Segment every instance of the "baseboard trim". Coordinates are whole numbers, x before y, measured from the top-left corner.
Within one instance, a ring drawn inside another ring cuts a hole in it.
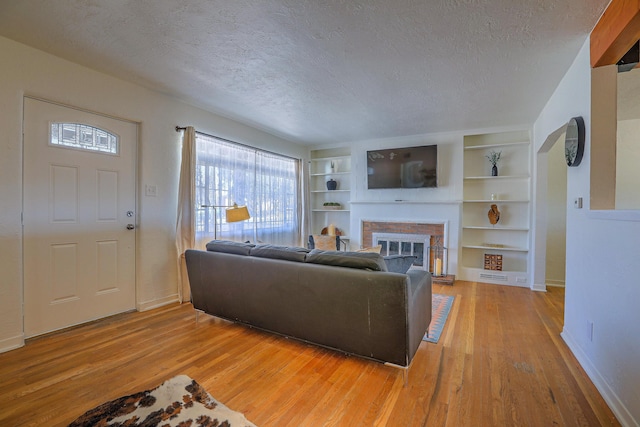
[[[0,353],[10,351],[21,347],[25,345],[25,339],[24,334],[19,334],[19,335],[1,340],[0,341]]]
[[[624,404],[597,369],[593,364],[585,352],[581,348],[566,329],[562,329],[561,336],[582,367],[602,396],[605,401],[611,409],[622,426],[627,427],[639,427],[640,425],[633,417]]]
[[[546,286],[553,287],[565,287],[565,281],[563,280],[554,280],[548,279],[546,283]]]
[[[174,294],[172,295],[158,299],[144,302],[136,304],[137,310],[141,312],[146,311],[168,305],[173,303],[180,302],[178,294]]]
[[[547,291],[546,286],[545,284],[533,284],[533,286],[531,288],[532,291],[542,292],[546,292]]]

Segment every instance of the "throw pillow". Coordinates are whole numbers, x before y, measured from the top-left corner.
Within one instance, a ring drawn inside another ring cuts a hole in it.
[[[376,245],[378,246],[368,248],[364,248],[356,251],[361,253],[366,252],[380,253],[382,248],[382,245]]]
[[[292,261],[303,262],[309,250],[299,247],[290,247],[266,244],[251,247],[250,254],[252,256],[265,258],[278,259]]]
[[[388,271],[398,273],[405,274],[417,258],[416,256],[402,255],[391,255],[389,256],[385,256],[384,259]]]
[[[305,262],[319,264],[334,266],[353,268],[375,271],[388,271],[383,258],[380,254],[372,253],[347,252],[337,251],[326,251],[314,249],[306,257]]]
[[[213,240],[206,244],[207,251],[218,252],[241,255],[249,255],[250,251],[255,245],[250,243],[245,243],[223,240]]]
[[[332,250],[339,250],[340,241],[339,236],[321,235],[309,235],[309,249]]]

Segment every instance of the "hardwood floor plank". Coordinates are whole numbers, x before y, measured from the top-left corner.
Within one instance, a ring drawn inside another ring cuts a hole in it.
[[[354,425],[367,426],[381,425],[380,415],[386,412],[382,409],[385,407],[385,403],[393,399],[393,395],[397,400],[397,391],[392,394],[392,390],[397,390],[398,386],[398,382],[402,382],[401,374],[397,373],[395,374],[390,374],[385,377],[378,393],[366,409],[365,415],[362,419],[362,422]],[[388,366],[386,370],[388,371]]]
[[[527,289],[458,281],[454,286],[434,285],[434,293],[450,294],[456,297],[438,344],[422,342],[408,373],[408,383],[405,387],[402,370],[204,315],[197,320],[191,304],[173,305],[142,313],[127,313],[29,340],[26,346],[0,355],[0,426],[64,426],[87,410],[112,399],[156,386],[177,374],[190,375],[226,406],[241,412],[259,426],[483,426],[506,425],[550,426],[616,426],[620,425],[562,339],[564,290],[551,287],[547,293],[532,292]]]

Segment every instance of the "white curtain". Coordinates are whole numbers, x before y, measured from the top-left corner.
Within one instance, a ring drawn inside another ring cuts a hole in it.
[[[195,214],[194,210],[195,190],[195,171],[196,167],[195,144],[195,131],[193,127],[187,127],[184,131],[182,149],[182,157],[180,175],[178,201],[176,232],[176,243],[178,258],[178,271],[179,275],[178,292],[179,300],[182,302],[190,300],[190,291],[187,274],[184,253],[187,249],[195,247]]]
[[[196,132],[196,206],[208,205],[215,206],[246,205],[251,216],[250,220],[233,223],[226,223],[224,214],[225,208],[196,208],[196,245],[202,247],[215,236],[219,239],[286,245],[299,245],[301,240],[301,226],[299,209],[300,193],[298,160],[222,140]]]
[[[300,246],[307,247],[307,237],[310,233],[311,228],[310,223],[310,203],[309,199],[306,195],[310,194],[309,181],[309,163],[304,161],[301,159],[298,163],[297,171],[299,178],[299,200],[300,200],[298,212],[300,220],[300,235],[301,239]]]
[[[295,246],[299,245],[300,225],[298,207],[299,193],[298,195],[297,169],[298,161],[269,153],[257,151],[255,175],[256,182],[254,196],[256,241],[282,245]]]
[[[199,247],[203,247],[214,238],[240,241],[255,240],[251,220],[234,223],[225,223],[225,206],[230,206],[235,203],[241,206],[246,205],[252,217],[254,213],[250,202],[253,198],[252,186],[244,185],[248,181],[253,182],[253,171],[255,163],[255,150],[229,143],[198,133],[196,137],[196,199],[196,243]],[[221,206],[218,208],[202,208],[201,205],[214,206]]]

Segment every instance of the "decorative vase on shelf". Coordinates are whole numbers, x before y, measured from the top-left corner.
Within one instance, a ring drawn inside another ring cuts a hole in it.
[[[485,156],[489,161],[492,164],[491,175],[495,177],[498,176],[498,171],[497,164],[501,158],[501,151],[496,152],[492,150],[489,154]]]
[[[330,162],[326,164],[326,173],[332,174],[338,171],[337,170],[336,164],[334,161],[330,161]]]
[[[330,180],[326,182],[327,189],[330,190],[336,190],[337,188],[337,181],[333,180],[335,179],[330,179]]]
[[[488,217],[491,224],[495,226],[498,222],[500,218],[500,212],[498,208],[497,204],[491,204],[490,210],[488,212]]]

